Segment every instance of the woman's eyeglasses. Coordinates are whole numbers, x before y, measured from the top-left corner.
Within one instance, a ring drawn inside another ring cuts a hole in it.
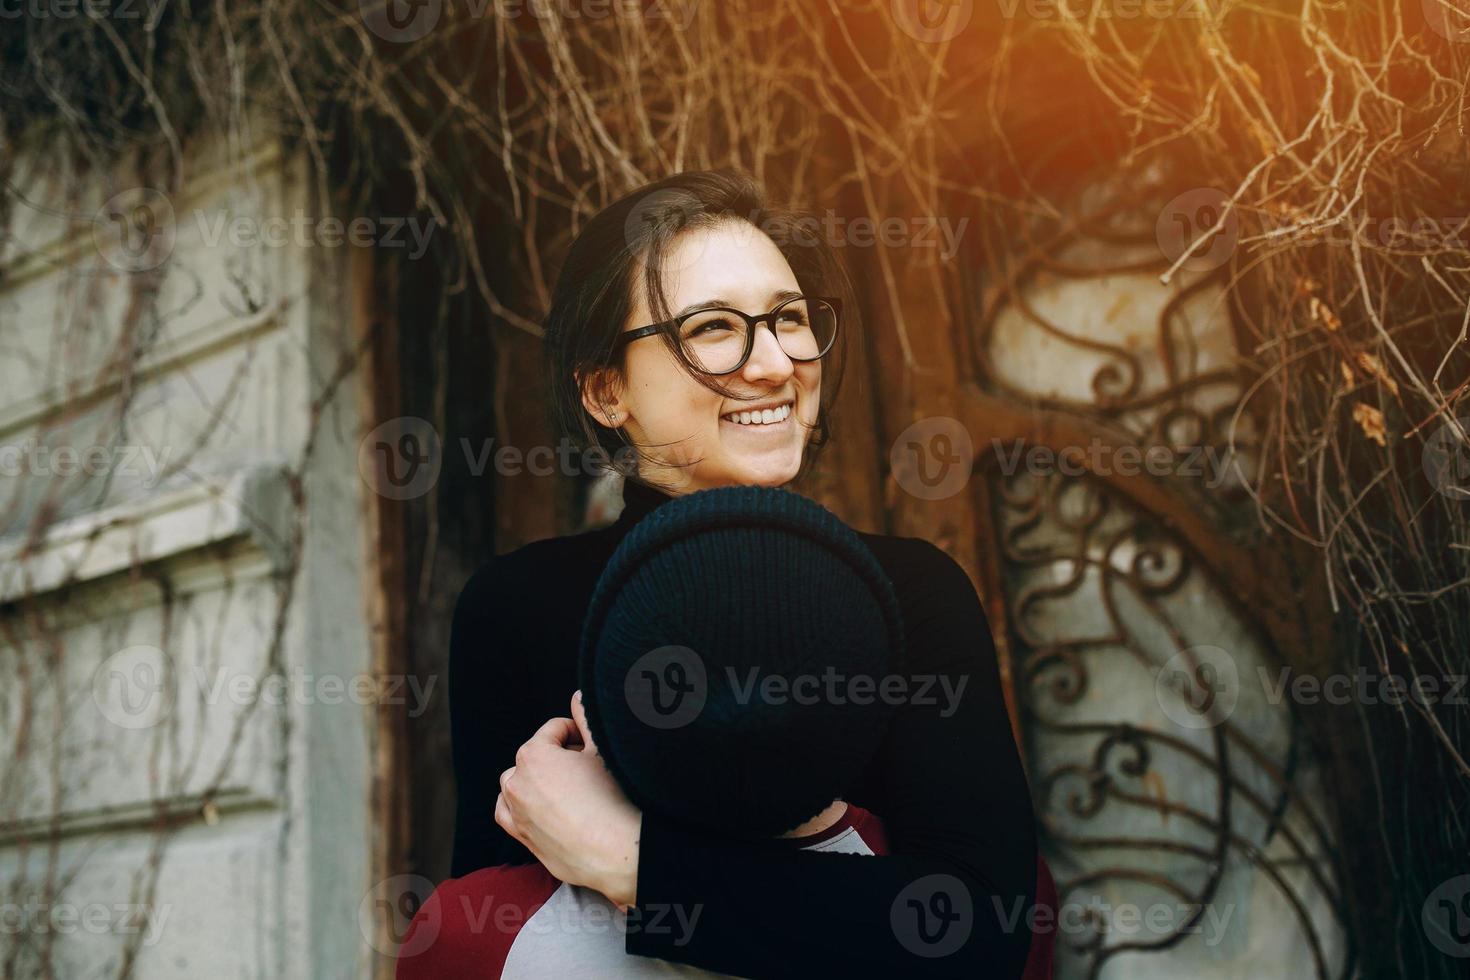
[[[765,315],[751,316],[732,308],[712,307],[687,313],[673,320],[641,327],[621,333],[611,347],[614,354],[633,341],[665,331],[672,327],[691,363],[706,374],[723,375],[740,370],[750,358],[758,326],[764,325],[771,330],[783,352],[793,361],[807,362],[819,359],[829,353],[835,339],[839,320],[840,302],[837,298],[800,296],[787,300]]]

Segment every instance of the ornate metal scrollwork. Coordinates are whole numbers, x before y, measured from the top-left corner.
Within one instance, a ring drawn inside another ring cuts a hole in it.
[[[1106,963],[1123,953],[1179,951],[1169,969],[1179,976],[1206,968],[1186,940],[1203,933],[1205,945],[1244,942],[1203,928],[1212,909],[1273,908],[1288,915],[1318,978],[1348,975],[1350,965],[1333,840],[1317,810],[1319,773],[1305,758],[1290,706],[1271,702],[1269,685],[1253,683],[1274,662],[1266,643],[1228,606],[1204,569],[1149,521],[1087,480],[1026,476],[1005,481],[995,498],[1024,727],[1043,837],[1060,884],[1064,908],[1080,911],[1058,924],[1070,975],[1100,976]],[[1236,669],[1231,713],[1217,720],[1209,715],[1208,671],[1168,671],[1178,653],[1212,641],[1225,644]],[[1119,941],[1108,940],[1120,930],[1105,910],[1158,908],[1169,900],[1176,904],[1158,927]],[[1275,901],[1261,899],[1251,875],[1261,875],[1278,893]],[[1280,930],[1284,920],[1273,915],[1246,928]],[[1118,975],[1145,975],[1133,966]]]
[[[1282,662],[1264,632],[1214,576],[1207,549],[1188,545],[1098,474],[998,467],[985,472],[1027,758],[1047,855],[1063,898],[1058,946],[1061,975],[1078,976],[1351,976],[1355,959],[1340,890],[1344,875],[1321,807],[1323,778],[1290,706],[1270,680]],[[1003,399],[1101,422],[1141,449],[1164,447],[1177,463],[1189,448],[1233,451],[1236,464],[1249,466],[1256,429],[1236,408],[1246,382],[1233,366],[1234,337],[1221,275],[1206,272],[1162,287],[1157,276],[1166,266],[1137,198],[1116,197],[1114,203],[1019,253],[984,304],[973,348],[983,388]],[[1213,486],[1205,497],[1222,530],[1240,512],[1238,486]],[[1120,927],[1121,911],[1169,910],[1131,932]]]

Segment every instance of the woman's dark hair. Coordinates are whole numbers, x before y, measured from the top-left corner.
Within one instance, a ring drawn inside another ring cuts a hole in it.
[[[830,435],[829,413],[841,379],[846,335],[859,327],[850,281],[830,244],[821,238],[821,223],[813,214],[767,204],[761,183],[742,171],[724,170],[683,172],[646,185],[605,207],[584,226],[571,245],[556,282],[545,324],[545,350],[557,424],[567,433],[613,457],[628,444],[621,430],[604,427],[583,406],[580,378],[601,367],[623,367],[612,355],[614,340],[629,324],[638,274],[655,323],[663,324],[662,340],[694,380],[727,398],[740,398],[717,379],[699,371],[678,340],[664,288],[663,261],[673,242],[684,232],[732,221],[746,222],[769,237],[788,262],[804,295],[837,297],[841,302],[842,320],[832,351],[824,358],[818,418],[802,466],[807,466]]]

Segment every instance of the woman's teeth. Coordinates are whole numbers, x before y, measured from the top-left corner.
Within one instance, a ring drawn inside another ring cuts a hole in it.
[[[757,425],[778,423],[789,417],[791,413],[791,404],[787,403],[772,409],[735,412],[722,416],[724,420],[743,425]]]

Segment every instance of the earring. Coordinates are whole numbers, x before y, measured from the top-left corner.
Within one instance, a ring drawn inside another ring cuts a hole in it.
[[[614,411],[609,411],[609,420],[611,424],[616,425],[618,418],[618,414]]]

